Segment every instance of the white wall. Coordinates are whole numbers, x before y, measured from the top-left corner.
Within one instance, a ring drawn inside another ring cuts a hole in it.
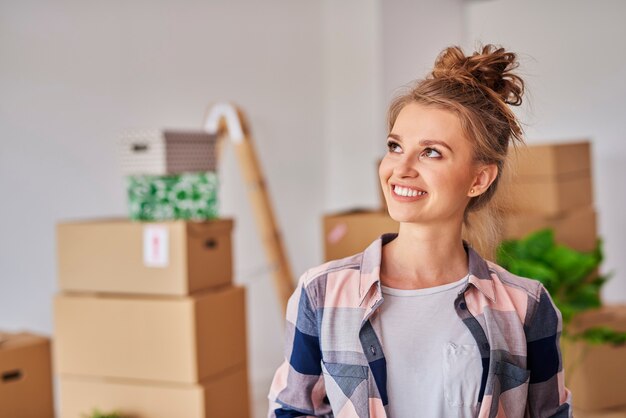
[[[52,298],[57,290],[54,227],[58,220],[126,214],[124,185],[115,156],[115,142],[123,129],[135,127],[201,128],[208,103],[218,100],[233,100],[247,112],[294,273],[321,261],[320,221],[325,200],[323,128],[324,124],[321,5],[316,2],[295,2],[286,0],[189,2],[149,1],[88,3],[67,0],[58,2],[25,1],[0,3],[0,189],[2,193],[0,208],[0,330],[25,329],[52,334]],[[257,397],[267,395],[266,377],[280,360],[283,322],[244,185],[232,149],[228,147],[221,168],[221,214],[235,217],[235,282],[247,285],[249,353],[251,375]]]
[[[623,99],[626,95],[626,44],[626,25],[622,22],[626,12],[626,3],[619,0],[582,1],[554,0],[550,1],[532,0],[525,1],[499,0],[500,1],[467,2],[465,12],[467,33],[465,45],[472,48],[478,41],[498,43],[521,54],[523,75],[528,84],[530,106],[525,105],[518,114],[527,123],[526,132],[529,143],[588,138],[592,140],[592,169],[595,207],[598,214],[598,232],[605,242],[605,261],[600,271],[616,271],[615,276],[604,286],[602,295],[606,303],[626,301],[626,224],[623,209],[626,204],[626,143],[624,136],[626,129],[626,103]]]
[[[436,57],[441,50],[447,46],[462,43],[464,33],[463,0],[440,0],[435,2],[407,0],[382,1],[382,3],[383,75],[383,97],[385,105],[397,93],[414,80],[425,76],[431,70]],[[382,138],[381,142],[386,143],[386,138]]]
[[[345,1],[325,0],[323,13],[325,114],[324,134],[326,158],[326,208],[328,212],[359,207],[379,207],[376,162],[376,140],[382,126],[380,111],[382,81],[380,0],[351,0]]]

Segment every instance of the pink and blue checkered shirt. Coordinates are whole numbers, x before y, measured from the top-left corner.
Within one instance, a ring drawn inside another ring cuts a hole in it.
[[[300,278],[296,289],[289,301],[286,316],[285,359],[276,372],[268,396],[270,401],[268,417],[272,418],[309,416],[344,418],[386,418],[389,399],[386,388],[386,361],[381,341],[380,317],[377,311],[383,301],[379,276],[382,246],[396,237],[396,233],[382,234],[361,253],[309,269]],[[481,257],[467,242],[463,241],[469,260],[469,280],[454,302],[455,311],[472,334],[481,353],[482,375],[476,404],[477,418],[557,417],[572,418],[572,392],[565,387],[559,339],[562,331],[562,317],[544,286],[538,281],[514,275],[498,265]]]

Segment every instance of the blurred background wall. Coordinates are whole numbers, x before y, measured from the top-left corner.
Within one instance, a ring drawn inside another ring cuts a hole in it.
[[[619,19],[626,14],[626,4],[620,1],[460,1],[361,0],[302,2],[279,0],[107,2],[0,0],[0,303],[0,330],[28,329],[52,334],[51,301],[56,291],[55,224],[62,220],[126,215],[124,182],[116,159],[115,140],[127,128],[200,128],[209,103],[224,100],[234,101],[247,112],[259,156],[286,244],[294,276],[322,261],[321,215],[328,212],[355,207],[378,207],[376,161],[385,151],[385,108],[396,89],[427,73],[440,49],[453,43],[472,49],[478,41],[498,43],[519,53],[530,94],[519,114],[525,120],[528,142],[592,138],[595,199],[606,256],[603,271],[617,270],[615,278],[605,286],[603,297],[608,302],[626,302],[626,222],[620,212],[626,203],[625,103],[626,29]],[[220,213],[235,218],[235,281],[247,286],[249,353],[253,391],[261,417],[269,382],[282,357],[282,318],[235,155],[228,146],[220,165]]]

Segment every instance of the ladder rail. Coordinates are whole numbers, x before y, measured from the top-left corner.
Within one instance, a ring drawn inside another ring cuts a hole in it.
[[[244,176],[248,196],[252,204],[256,223],[271,269],[275,290],[284,314],[286,313],[287,303],[295,288],[291,269],[288,260],[283,242],[283,238],[277,223],[267,187],[257,155],[255,151],[247,120],[242,110],[238,107],[229,103],[218,103],[210,108],[205,119],[204,129],[217,137],[217,149],[218,161],[223,149],[224,139],[229,139],[233,142],[239,164]]]

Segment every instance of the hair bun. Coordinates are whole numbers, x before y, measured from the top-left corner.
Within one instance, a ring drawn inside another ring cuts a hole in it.
[[[455,80],[462,83],[475,85],[477,84],[490,89],[498,95],[505,103],[516,106],[521,104],[524,87],[523,79],[511,72],[520,65],[515,54],[507,51],[503,48],[489,44],[482,47],[480,52],[475,52],[470,56],[466,56],[460,48],[456,46],[449,47],[442,51],[437,58],[432,74],[432,78],[446,78]]]

